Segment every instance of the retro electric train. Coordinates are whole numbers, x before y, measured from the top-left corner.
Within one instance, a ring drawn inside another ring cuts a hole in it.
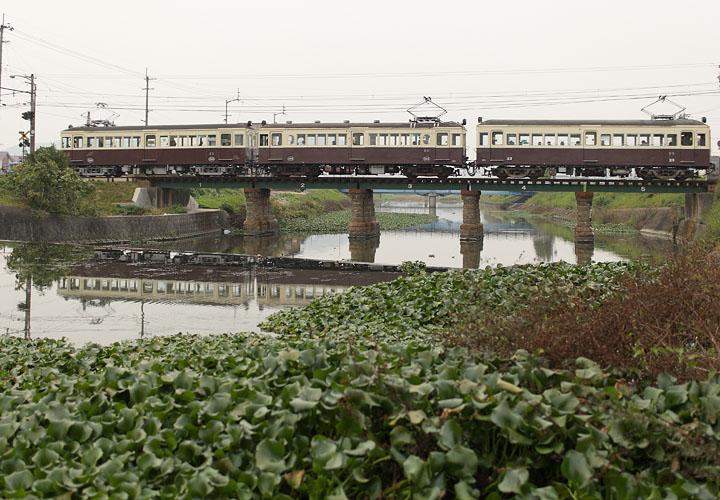
[[[410,178],[421,176],[442,177],[476,171],[501,178],[539,178],[560,172],[576,176],[627,176],[633,173],[644,179],[685,179],[708,167],[710,159],[710,129],[704,122],[689,119],[614,121],[480,120],[476,128],[477,154],[474,163],[467,160],[465,122],[415,121],[404,123],[313,123],[151,126],[147,127],[86,127],[70,128],[62,132],[61,148],[68,153],[70,164],[83,176],[168,175],[228,176],[232,175],[314,177],[323,173],[345,175],[402,174]]]

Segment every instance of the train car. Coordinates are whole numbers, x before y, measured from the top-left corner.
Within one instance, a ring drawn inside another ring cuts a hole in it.
[[[315,176],[321,173],[348,175],[386,174],[401,172],[408,177],[427,176],[446,177],[453,174],[456,169],[465,165],[465,129],[463,125],[453,122],[363,123],[317,123],[304,123],[268,124],[262,126],[259,133],[258,164],[278,175],[293,176]]]
[[[628,176],[634,171],[642,179],[669,179],[682,180],[709,166],[710,152],[710,129],[704,122],[689,119],[663,120],[491,120],[480,121],[477,127],[477,166],[488,168],[498,178],[535,178],[558,171],[581,176]]]
[[[132,127],[127,126],[109,127],[77,127],[64,130],[61,135],[61,147],[69,156],[70,165],[82,176],[118,176],[126,174],[171,174],[226,175],[248,172],[254,162],[257,142],[256,127],[250,123],[227,125],[187,125]]]

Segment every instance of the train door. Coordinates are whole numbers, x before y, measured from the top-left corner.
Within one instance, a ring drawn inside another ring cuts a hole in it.
[[[145,134],[143,140],[144,140],[143,157],[143,161],[148,162],[157,162],[157,137],[154,133],[152,134]]]
[[[365,133],[361,130],[356,130],[350,129],[350,162],[356,164],[360,164],[364,162],[366,158],[366,151],[365,144],[366,140]]]
[[[692,166],[695,162],[695,134],[691,131],[681,131],[680,136],[680,146],[678,153],[678,160],[680,164],[679,166]]]
[[[600,150],[597,148],[598,144],[598,133],[595,131],[584,130],[582,139],[583,149],[583,164],[586,166],[594,166],[599,162]]]
[[[258,139],[257,132],[253,130],[249,130],[246,135],[246,154],[248,163],[256,164],[258,160]]]
[[[505,164],[507,158],[504,142],[504,135],[503,131],[491,131],[490,136],[490,162],[495,165],[501,165]],[[512,161],[511,156],[507,161],[511,163]]]

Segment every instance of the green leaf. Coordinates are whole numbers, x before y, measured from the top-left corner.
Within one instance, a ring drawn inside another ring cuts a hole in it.
[[[28,470],[24,470],[20,471],[14,472],[4,477],[5,488],[10,491],[21,491],[29,489],[33,482],[33,474]]]
[[[440,430],[439,434],[438,443],[443,450],[448,450],[457,445],[462,443],[462,433],[463,435],[462,426],[454,420],[447,420]]]
[[[397,425],[390,433],[390,441],[393,446],[411,445],[415,443],[415,440],[411,432],[405,427],[401,425]]]
[[[513,493],[520,494],[522,486],[528,481],[530,475],[526,467],[507,469],[504,474],[503,480],[498,486],[499,490],[504,493]]]
[[[282,443],[279,441],[268,439],[263,439],[258,445],[255,452],[255,456],[256,466],[262,471],[270,472],[279,474],[285,470],[286,466],[284,458],[285,449]]]
[[[584,454],[581,453],[575,450],[569,450],[566,454],[561,465],[561,472],[565,478],[579,486],[584,485],[592,476],[593,472]]]
[[[502,403],[494,408],[491,414],[491,420],[494,424],[503,429],[508,429],[506,428],[514,429],[518,427],[522,421],[522,418],[511,409],[505,400]]]

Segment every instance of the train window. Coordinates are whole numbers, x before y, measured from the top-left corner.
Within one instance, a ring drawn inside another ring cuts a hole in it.
[[[194,136],[189,136],[190,146],[197,146],[198,142],[198,140],[197,136],[196,136],[192,135]]]
[[[76,148],[83,148],[83,137],[81,136],[74,136],[73,139],[73,147]]]
[[[188,136],[179,136],[179,145],[183,147],[187,146],[189,145],[189,141]]]
[[[400,145],[406,146],[410,144],[410,134],[401,134],[400,137]]]
[[[703,133],[698,133],[697,136],[697,143],[696,145],[700,147],[706,145],[705,140],[705,134]]]
[[[378,145],[383,145],[383,146],[388,144],[388,134],[379,134],[378,141]]]
[[[155,147],[156,145],[156,136],[154,135],[147,135],[146,137],[146,141],[145,146],[148,147]]]
[[[172,147],[174,147],[178,145],[177,140],[177,136],[173,135],[171,135],[169,139],[169,145]]]
[[[369,133],[369,145],[373,146],[377,145],[377,140],[378,134],[375,134],[371,133],[370,135]]]
[[[304,134],[297,134],[297,145],[300,146],[304,146],[306,143],[306,135]]]
[[[316,138],[315,134],[308,134],[307,137],[307,145],[310,146],[315,146],[316,144]]]
[[[105,137],[105,147],[112,147],[112,137]]]
[[[550,146],[555,146],[555,136],[554,134],[550,135],[551,134],[546,134],[544,137],[544,141],[545,145]]]
[[[294,144],[294,135],[290,134],[289,134],[287,138],[287,142],[289,146],[290,145]]]
[[[667,137],[667,146],[677,146],[677,134],[668,134]]]
[[[97,143],[95,137],[88,137],[87,140],[87,144],[88,148],[95,148]]]
[[[221,134],[221,146],[230,146],[231,144],[231,134],[227,133],[228,134]]]
[[[535,146],[542,146],[543,144],[542,134],[532,134],[532,145]]]
[[[626,135],[626,145],[630,147],[635,147],[637,144],[637,135],[633,134],[630,134]]]
[[[692,132],[685,131],[681,132],[681,146],[692,146],[693,144],[693,132]]]
[[[347,138],[346,134],[338,134],[338,145],[343,146],[345,146],[347,143]]]
[[[640,134],[639,137],[638,145],[641,146],[648,146],[650,142],[650,135],[648,134]]]
[[[521,133],[520,135],[519,133],[519,144],[522,145],[529,145],[530,143],[530,134],[525,133]]]
[[[561,146],[567,146],[569,143],[569,138],[568,134],[558,134],[557,138],[558,140],[558,145]]]
[[[507,134],[506,141],[507,141],[507,145],[516,145],[517,143],[517,135],[515,134]]]
[[[130,142],[131,138],[127,136],[124,136],[123,139],[123,147],[125,148],[129,148],[130,146]]]
[[[234,137],[234,143],[236,147],[242,147],[244,144],[244,135],[242,134],[235,134]]]
[[[208,142],[208,146],[212,147],[216,146],[216,135],[212,134],[207,136]]]
[[[480,133],[479,136],[478,145],[481,146],[485,146],[489,145],[488,137],[488,133]]]
[[[389,145],[393,146],[397,146],[399,142],[399,135],[397,134],[390,134],[390,140]]]
[[[654,134],[652,138],[652,145],[656,147],[662,147],[664,144],[664,135],[662,134]]]
[[[201,146],[206,146],[207,144],[207,137],[204,135],[199,135],[198,138],[198,145]]]
[[[272,146],[281,146],[282,144],[282,134],[280,133],[272,133],[271,136],[271,142]]]
[[[585,145],[588,146],[595,146],[597,141],[597,136],[596,132],[586,132],[585,135]]]
[[[141,145],[141,138],[138,136],[133,136],[131,140],[131,146],[137,148],[139,148]]]
[[[104,146],[104,138],[102,137],[97,137],[97,141],[96,146],[99,148],[103,148]]]
[[[337,138],[336,134],[328,134],[327,138],[328,142],[326,143],[330,146],[334,146],[337,145]]]
[[[420,144],[420,134],[418,133],[415,133],[411,134],[411,144],[414,146],[419,146]],[[486,142],[487,140],[487,134],[485,134],[486,138]]]
[[[160,147],[167,147],[169,144],[169,140],[168,136],[160,136],[160,140],[159,141]]]
[[[71,146],[71,138],[69,137],[62,137],[62,148],[65,149],[69,149]]]
[[[117,148],[121,147],[121,137],[114,137],[113,140],[113,147]]]
[[[612,143],[613,147],[621,147],[625,144],[623,140],[624,138],[623,134],[613,134]]]
[[[581,146],[581,135],[579,134],[571,134],[570,137],[570,145],[573,146]]]
[[[452,134],[452,140],[451,144],[454,146],[461,146],[461,134]]]
[[[353,133],[352,136],[352,142],[354,146],[360,146],[364,145],[364,134],[362,133]]]
[[[493,132],[492,135],[492,144],[495,145],[502,145],[503,143],[503,133],[501,132]]]
[[[611,144],[611,135],[609,134],[601,134],[600,143],[600,145],[605,146],[610,146]]]
[[[317,142],[318,146],[325,146],[326,144],[326,135],[324,134],[318,134],[317,138]]]
[[[423,145],[430,145],[431,136],[428,134],[424,134],[422,138],[422,141]]]
[[[260,137],[260,144],[258,144],[262,147],[263,146],[268,146],[268,135],[266,134],[261,134]]]

